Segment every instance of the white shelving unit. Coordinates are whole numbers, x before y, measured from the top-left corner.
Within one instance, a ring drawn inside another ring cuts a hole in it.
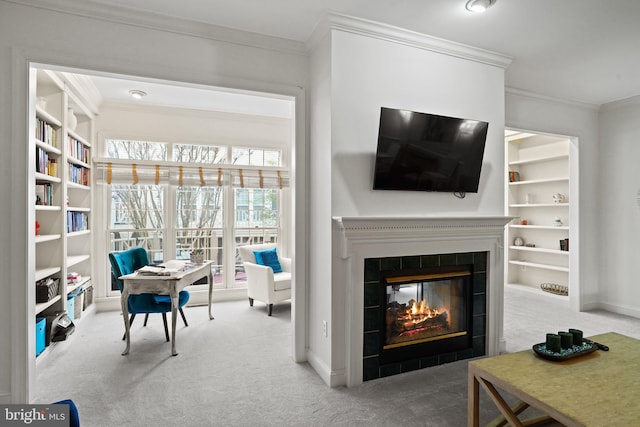
[[[505,136],[506,161],[509,173],[506,178],[505,187],[505,214],[515,218],[505,231],[505,240],[508,244],[505,276],[509,284],[523,287],[542,292],[540,284],[551,283],[568,287],[569,281],[571,252],[565,249],[561,241],[568,241],[570,232],[569,213],[571,200],[569,164],[570,140],[565,137],[506,131]],[[553,197],[558,193],[564,196],[563,201]]]
[[[35,190],[34,206],[36,222],[35,253],[35,281],[58,279],[57,295],[45,302],[35,303],[35,317],[43,317],[68,310],[68,295],[79,290],[83,291],[91,286],[91,245],[92,234],[90,226],[92,205],[90,173],[91,165],[91,138],[94,133],[92,112],[84,105],[83,100],[76,90],[72,90],[63,73],[40,69],[32,69],[32,84],[35,88],[35,115],[32,119],[34,132],[29,143],[34,147],[36,168],[34,172]],[[80,273],[81,279],[74,283],[67,283],[67,275],[72,272]],[[70,118],[72,110],[78,122],[73,130]],[[78,320],[78,309],[73,313],[69,313],[77,324]],[[75,303],[82,304],[81,298],[75,298]]]

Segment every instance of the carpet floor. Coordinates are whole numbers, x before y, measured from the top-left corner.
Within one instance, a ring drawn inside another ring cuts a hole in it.
[[[291,356],[291,306],[287,303],[274,305],[273,317],[267,317],[265,306],[257,302],[253,309],[244,301],[214,303],[214,320],[208,321],[207,307],[190,307],[184,310],[190,325],[186,328],[178,318],[177,358],[170,355],[170,343],[165,342],[161,316],[151,316],[147,327],[142,327],[142,318],[133,324],[130,356],[119,355],[124,348],[122,316],[116,312],[97,313],[80,319],[76,331],[67,341],[52,348],[37,361],[36,389],[33,403],[45,403],[70,398],[76,402],[82,427],[127,426],[403,426],[461,427],[467,424],[467,360],[366,382],[361,386],[349,388],[329,388],[308,364],[293,362]],[[530,349],[533,344],[544,341],[545,332],[575,328],[582,329],[586,336],[613,331],[640,339],[640,320],[601,311],[582,313],[569,312],[565,299],[507,286],[505,297],[505,334],[508,352]],[[481,421],[485,424],[499,413],[486,394],[481,390]]]

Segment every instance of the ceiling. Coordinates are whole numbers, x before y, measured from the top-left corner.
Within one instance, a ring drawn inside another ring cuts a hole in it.
[[[171,0],[84,0],[90,2],[139,11],[145,11],[303,42],[308,41],[318,22],[330,11],[380,22],[511,56],[513,61],[506,71],[506,87],[564,100],[599,105],[640,94],[640,0],[499,0],[484,14],[468,13],[464,6],[467,0]]]

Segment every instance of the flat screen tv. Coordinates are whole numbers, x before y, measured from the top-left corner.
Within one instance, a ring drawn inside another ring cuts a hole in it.
[[[379,133],[375,160],[373,190],[403,190],[466,193],[477,193],[488,127],[487,122],[457,118],[412,111],[381,107]]]

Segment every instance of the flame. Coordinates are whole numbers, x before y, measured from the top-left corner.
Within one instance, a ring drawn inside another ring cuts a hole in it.
[[[438,309],[433,309],[428,306],[424,300],[422,300],[418,303],[413,299],[411,306],[406,309],[404,315],[399,315],[399,320],[403,322],[403,327],[406,329],[411,329],[417,325],[418,325],[445,312]]]

